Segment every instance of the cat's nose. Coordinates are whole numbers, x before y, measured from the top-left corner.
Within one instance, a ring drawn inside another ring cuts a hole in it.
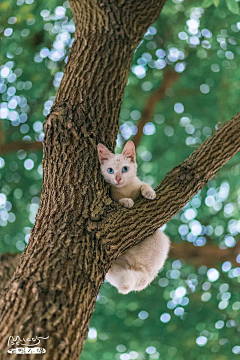
[[[115,179],[118,183],[118,185],[121,180],[121,178],[120,177],[116,177]]]

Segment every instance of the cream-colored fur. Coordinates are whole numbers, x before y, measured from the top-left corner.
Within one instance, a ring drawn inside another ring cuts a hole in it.
[[[170,239],[159,229],[141,242],[128,250],[117,258],[106,275],[106,279],[117,288],[119,293],[126,294],[132,291],[140,291],[147,287],[157,275],[164,264],[167,257],[170,246]],[[124,207],[131,208],[134,204],[134,200],[142,196],[150,200],[155,199],[156,195],[155,191],[148,184],[141,182],[137,175],[137,165],[135,159],[135,148],[132,141],[128,141],[123,150],[122,154],[113,154],[102,144],[98,144],[98,152],[102,174],[107,182],[111,184],[111,194],[112,198],[119,201]]]

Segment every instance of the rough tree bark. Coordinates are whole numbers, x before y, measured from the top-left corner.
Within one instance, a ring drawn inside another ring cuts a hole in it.
[[[1,297],[1,292],[5,287],[8,281],[12,278],[13,274],[16,269],[17,265],[18,265],[20,260],[21,254],[17,253],[16,254],[12,254],[6,253],[8,254],[4,254],[0,255],[0,295]]]
[[[118,116],[134,50],[147,29],[158,17],[164,1],[154,0],[141,1],[137,0],[118,1],[102,0],[72,0],[70,4],[76,26],[75,39],[61,85],[56,96],[54,105],[45,125],[45,134],[43,164],[43,185],[40,206],[30,240],[13,277],[1,300],[0,323],[0,348],[2,359],[6,359],[6,346],[8,337],[15,334],[25,338],[35,336],[50,336],[44,345],[47,351],[43,359],[78,359],[88,330],[88,325],[95,305],[96,297],[110,263],[105,247],[96,237],[96,231],[91,229],[91,223],[95,221],[109,199],[100,174],[95,145],[100,141],[106,143],[113,151],[118,128]],[[28,355],[29,360],[37,355]],[[15,359],[17,355],[12,354],[10,358]],[[100,196],[104,191],[102,202]]]
[[[232,248],[220,249],[219,246],[208,244],[202,247],[197,247],[192,244],[187,242],[179,243],[172,243],[169,255],[169,258],[178,259],[182,260],[196,267],[204,265],[208,267],[217,267],[226,261],[230,261],[233,267],[239,266],[239,262],[237,262],[237,257],[240,252],[240,243],[239,238],[236,246]],[[8,253],[6,254],[0,255],[0,295],[1,297],[1,292],[5,287],[7,283],[12,277],[14,272],[20,261],[21,255],[20,253],[12,254]]]
[[[76,27],[75,39],[63,79],[57,94],[54,105],[44,127],[45,132],[43,166],[43,184],[40,206],[28,245],[13,276],[3,294],[0,306],[0,359],[6,359],[6,348],[7,340],[10,335],[18,335],[22,338],[37,336],[50,337],[43,345],[47,351],[41,359],[78,359],[85,339],[99,289],[112,262],[120,253],[139,241],[168,220],[215,174],[217,170],[239,150],[239,115],[235,117],[210,138],[184,162],[178,167],[172,170],[157,189],[157,200],[150,202],[142,200],[131,210],[123,209],[109,198],[108,191],[100,174],[96,150],[97,142],[103,142],[113,150],[118,129],[118,116],[134,50],[148,27],[159,15],[163,2],[158,0],[71,0],[71,6]],[[28,355],[27,359],[37,359],[38,355]],[[18,355],[11,354],[11,359],[16,359]]]
[[[173,69],[170,70],[167,66],[167,68],[163,69],[163,79],[162,83],[160,87],[154,91],[152,93],[148,98],[144,106],[141,117],[138,124],[138,131],[136,135],[132,139],[136,147],[138,146],[140,142],[143,135],[143,129],[145,124],[152,119],[155,107],[166,95],[166,91],[179,79],[179,74]],[[8,143],[4,143],[0,137],[0,155],[18,151],[19,150],[27,150],[25,151],[34,150],[42,150],[42,142],[33,141],[15,141]],[[1,118],[0,123],[1,125]]]
[[[138,124],[138,131],[136,135],[132,139],[136,147],[138,146],[140,142],[143,135],[143,129],[145,124],[152,119],[155,107],[166,95],[166,91],[179,79],[179,74],[173,69],[170,70],[167,66],[167,68],[163,69],[163,79],[162,83],[160,87],[154,91],[152,93],[148,98],[144,106],[141,117]],[[0,138],[0,155],[18,151],[19,150],[27,150],[25,151],[34,150],[42,150],[42,142],[32,141],[13,141],[9,143],[5,143]],[[0,123],[1,125],[1,118]]]

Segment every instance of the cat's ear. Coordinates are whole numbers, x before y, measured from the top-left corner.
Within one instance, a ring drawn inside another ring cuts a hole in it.
[[[122,150],[122,155],[126,156],[124,157],[130,158],[132,162],[135,162],[135,146],[133,142],[134,141],[128,141],[125,145],[123,151]]]
[[[98,144],[98,154],[100,163],[103,164],[103,162],[109,160],[110,156],[111,158],[113,154],[102,144],[100,144],[102,143]]]

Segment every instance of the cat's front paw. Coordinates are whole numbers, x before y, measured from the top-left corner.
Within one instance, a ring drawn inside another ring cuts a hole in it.
[[[147,189],[142,191],[142,195],[144,198],[152,200],[156,198],[156,194],[154,190],[151,190]]]
[[[120,199],[119,202],[120,204],[127,208],[129,208],[133,207],[134,203],[134,201],[130,198],[122,198],[124,199]]]

